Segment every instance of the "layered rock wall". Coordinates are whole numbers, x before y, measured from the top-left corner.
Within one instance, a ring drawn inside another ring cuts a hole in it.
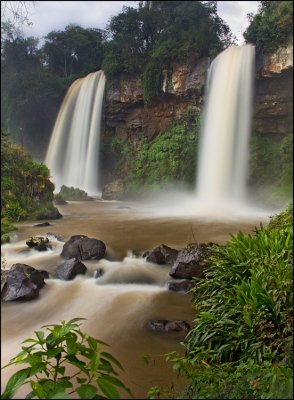
[[[106,98],[105,121],[106,127],[112,129],[116,135],[124,137],[127,133],[132,136],[142,134],[151,139],[158,133],[167,128],[171,121],[178,118],[192,106],[201,108],[203,104],[205,77],[210,60],[206,58],[201,58],[192,69],[185,65],[174,65],[171,71],[162,70],[163,80],[162,95],[152,107],[144,108],[143,97],[143,84],[140,78],[123,79],[113,88],[107,87]],[[270,134],[274,133],[285,134],[293,131],[293,43],[291,39],[288,44],[280,48],[273,54],[258,54],[256,58],[256,71],[255,96],[253,110],[253,130],[259,133]]]

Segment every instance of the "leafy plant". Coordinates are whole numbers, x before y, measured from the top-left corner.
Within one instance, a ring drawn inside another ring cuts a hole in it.
[[[71,394],[77,395],[82,399],[103,398],[120,399],[120,394],[118,390],[122,389],[132,396],[131,391],[117,378],[118,374],[114,368],[116,367],[123,371],[123,368],[117,359],[103,349],[107,344],[81,331],[79,322],[85,318],[75,318],[67,322],[63,321],[59,324],[42,326],[46,330],[35,331],[36,337],[23,341],[22,351],[3,368],[13,365],[30,364],[26,368],[19,370],[11,376],[7,383],[1,398],[6,399],[11,399],[21,386],[29,383],[32,389],[25,399],[37,398],[42,399],[69,399]],[[69,372],[68,367],[74,367],[74,372]]]
[[[293,395],[293,285],[293,273],[292,269],[293,255],[293,228],[291,222],[293,218],[293,204],[280,214],[271,218],[271,222],[265,227],[256,228],[254,234],[248,235],[241,232],[231,237],[230,241],[224,246],[215,247],[205,279],[197,279],[197,285],[192,289],[194,306],[196,313],[194,326],[188,334],[185,341],[186,355],[182,357],[173,352],[166,355],[168,360],[172,362],[174,370],[188,379],[187,389],[176,398],[191,398],[195,399],[212,398],[244,399],[267,398],[291,399]],[[149,394],[151,398],[159,397],[162,392],[159,388],[153,388]]]

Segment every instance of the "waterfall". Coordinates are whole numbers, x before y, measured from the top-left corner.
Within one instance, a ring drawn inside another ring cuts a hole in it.
[[[249,135],[251,126],[254,61],[255,50],[253,45],[244,45],[240,47],[234,46],[230,47],[216,57],[209,68],[206,87],[206,96],[207,100],[204,111],[203,123],[201,128],[200,153],[197,171],[197,184],[196,193],[199,200],[206,203],[237,202],[244,200],[247,171]]]
[[[98,164],[102,108],[104,91],[106,80],[103,70],[90,74],[83,78],[76,80],[70,87],[63,101],[54,127],[46,157],[45,163],[49,167],[56,190],[58,191],[62,185],[78,187],[93,195],[97,194],[99,190],[98,173]]]

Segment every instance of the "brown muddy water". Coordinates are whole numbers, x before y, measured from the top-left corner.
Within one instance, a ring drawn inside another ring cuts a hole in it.
[[[225,217],[215,213],[213,217],[206,217],[202,214],[168,212],[164,207],[160,210],[150,207],[141,207],[134,203],[108,201],[94,201],[90,202],[74,202],[58,207],[63,216],[60,220],[49,221],[54,226],[44,227],[32,227],[37,221],[21,223],[13,242],[2,246],[2,252],[8,269],[13,263],[20,262],[52,273],[62,261],[60,254],[64,241],[52,240],[53,249],[45,252],[38,252],[27,247],[24,241],[30,237],[52,232],[62,236],[65,242],[71,235],[82,234],[105,241],[107,249],[106,258],[98,261],[88,261],[84,262],[88,269],[86,276],[78,276],[72,281],[63,281],[55,279],[47,279],[45,287],[41,289],[39,298],[28,302],[14,302],[2,304],[2,366],[20,351],[22,340],[32,336],[34,331],[46,324],[51,324],[77,317],[87,318],[80,328],[93,336],[112,345],[110,352],[120,360],[125,370],[120,376],[126,385],[130,387],[135,397],[145,399],[149,388],[156,385],[183,387],[184,383],[172,370],[171,365],[165,362],[165,353],[175,350],[183,354],[182,337],[154,333],[146,330],[145,325],[151,319],[185,320],[192,324],[194,316],[190,296],[167,291],[166,282],[170,279],[168,267],[148,263],[138,254],[144,250],[153,248],[162,243],[178,249],[191,242],[212,242],[223,244],[229,239],[230,233],[236,233],[241,230],[250,233],[261,222],[265,223],[269,220],[264,213],[251,213],[242,216],[228,212]],[[14,370],[10,367],[2,371],[2,390],[7,380]],[[96,280],[93,275],[97,268],[104,268],[105,274]],[[24,387],[15,398],[22,398],[28,392]],[[144,362],[144,355],[148,355],[149,363]]]

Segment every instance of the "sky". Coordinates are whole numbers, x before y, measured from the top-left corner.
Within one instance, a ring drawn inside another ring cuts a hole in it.
[[[116,15],[122,11],[123,6],[137,7],[138,2],[134,1],[37,1],[34,7],[29,7],[29,17],[33,25],[25,29],[25,34],[28,36],[43,37],[53,30],[63,30],[68,24],[72,23],[77,24],[85,28],[97,28],[104,29],[112,16]],[[238,45],[244,42],[242,35],[249,23],[246,17],[249,12],[257,13],[258,1],[218,1],[218,14],[230,27],[232,32],[237,37]]]

